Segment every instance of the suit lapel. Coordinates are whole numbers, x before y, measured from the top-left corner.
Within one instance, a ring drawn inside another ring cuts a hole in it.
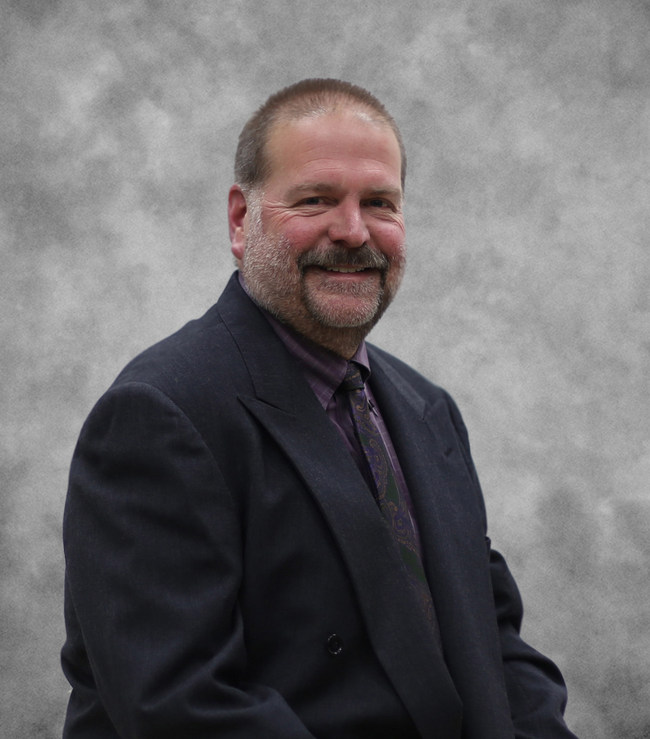
[[[485,537],[486,521],[482,497],[468,469],[444,396],[428,404],[384,358],[373,350],[371,354],[372,368],[372,387],[391,435],[413,502],[423,544],[423,558],[440,626],[441,636],[449,670],[468,709],[483,705],[485,687],[475,676],[482,671],[498,681],[503,669],[493,604],[493,594],[488,571],[488,547]],[[494,685],[492,691],[490,711],[480,708],[482,736],[498,736],[501,729],[496,717],[509,715],[505,686]]]
[[[484,544],[485,524],[484,510],[470,478],[442,396],[431,405],[402,380],[401,376],[383,359],[372,351],[372,386],[401,464],[413,503],[422,537],[424,562],[442,631],[443,643],[458,630],[459,600],[462,588],[467,589],[467,583],[477,579],[477,573],[483,573],[487,555]],[[468,520],[476,525],[476,531],[468,531]]]
[[[348,567],[370,638],[380,661],[423,737],[441,736],[450,736],[460,732],[460,701],[428,625],[409,589],[405,587],[405,574],[402,562],[390,532],[351,456],[304,378],[297,362],[290,356],[261,313],[244,295],[232,293],[240,286],[230,286],[230,300],[220,302],[220,312],[240,350],[255,389],[254,395],[240,395],[240,400],[282,449],[295,468],[318,505]]]
[[[337,543],[354,585],[371,641],[384,668],[423,737],[433,736],[430,731],[435,726],[442,736],[451,736],[460,723],[459,700],[443,659],[415,597],[407,587],[404,567],[388,527],[357,468],[335,429],[317,402],[315,409],[304,406],[300,415],[273,406],[260,398],[240,398],[244,404],[273,437],[294,465],[319,507]]]

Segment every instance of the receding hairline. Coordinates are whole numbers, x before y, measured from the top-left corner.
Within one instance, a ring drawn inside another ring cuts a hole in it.
[[[304,93],[279,104],[273,112],[272,119],[274,123],[283,120],[291,121],[305,118],[348,113],[365,114],[370,121],[387,125],[392,127],[393,121],[387,111],[378,109],[370,103],[343,91],[327,91],[319,94]]]
[[[406,169],[406,154],[400,131],[395,121],[382,103],[370,92],[354,84],[332,79],[307,79],[272,94],[247,122],[240,135],[235,164],[235,178],[238,184],[246,189],[262,186],[270,174],[270,164],[267,147],[272,134],[279,125],[309,118],[340,114],[354,114],[372,124],[388,127],[393,133],[399,147],[401,162],[401,184],[404,189]]]
[[[296,114],[284,116],[281,112],[267,129],[264,146],[264,160],[270,171],[272,160],[272,145],[273,137],[286,126],[288,127],[307,121],[322,119],[339,119],[343,121],[347,118],[353,118],[363,123],[391,133],[400,153],[400,166],[402,158],[400,143],[390,122],[379,116],[372,110],[364,106],[342,106],[309,112],[302,115]]]

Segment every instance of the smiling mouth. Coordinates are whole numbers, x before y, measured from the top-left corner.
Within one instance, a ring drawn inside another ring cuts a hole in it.
[[[322,267],[325,271],[341,273],[346,274],[363,272],[371,268],[367,267]]]

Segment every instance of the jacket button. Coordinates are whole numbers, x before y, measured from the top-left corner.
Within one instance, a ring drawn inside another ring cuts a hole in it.
[[[342,653],[344,648],[342,639],[336,634],[333,634],[328,637],[327,642],[327,649],[329,653],[333,656],[340,656]]]

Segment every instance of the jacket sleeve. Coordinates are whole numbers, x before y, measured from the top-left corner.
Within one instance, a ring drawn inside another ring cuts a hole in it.
[[[236,505],[204,440],[183,412],[164,394],[146,384],[130,383],[111,389],[97,405],[83,428],[73,460],[64,520],[64,544],[66,556],[66,643],[62,652],[63,666],[72,688],[64,736],[68,739],[120,737],[124,739],[236,737],[277,737],[283,739],[308,739],[313,736],[274,689],[246,682],[246,650],[238,594],[242,573],[242,538]]]
[[[574,734],[567,728],[563,716],[567,700],[566,686],[558,667],[548,658],[536,651],[521,638],[520,632],[523,615],[523,605],[517,585],[503,557],[490,547],[490,574],[501,647],[505,682],[516,739],[576,739]],[[480,484],[471,456],[467,431],[459,411],[452,399],[447,396],[453,423],[460,439],[468,468],[475,484],[480,492]]]
[[[503,558],[498,552],[491,550],[490,568],[502,653],[506,685],[516,739],[575,739],[574,735],[566,726],[563,717],[567,696],[564,680],[557,666],[549,659],[524,642],[520,635],[523,607],[517,586]]]

